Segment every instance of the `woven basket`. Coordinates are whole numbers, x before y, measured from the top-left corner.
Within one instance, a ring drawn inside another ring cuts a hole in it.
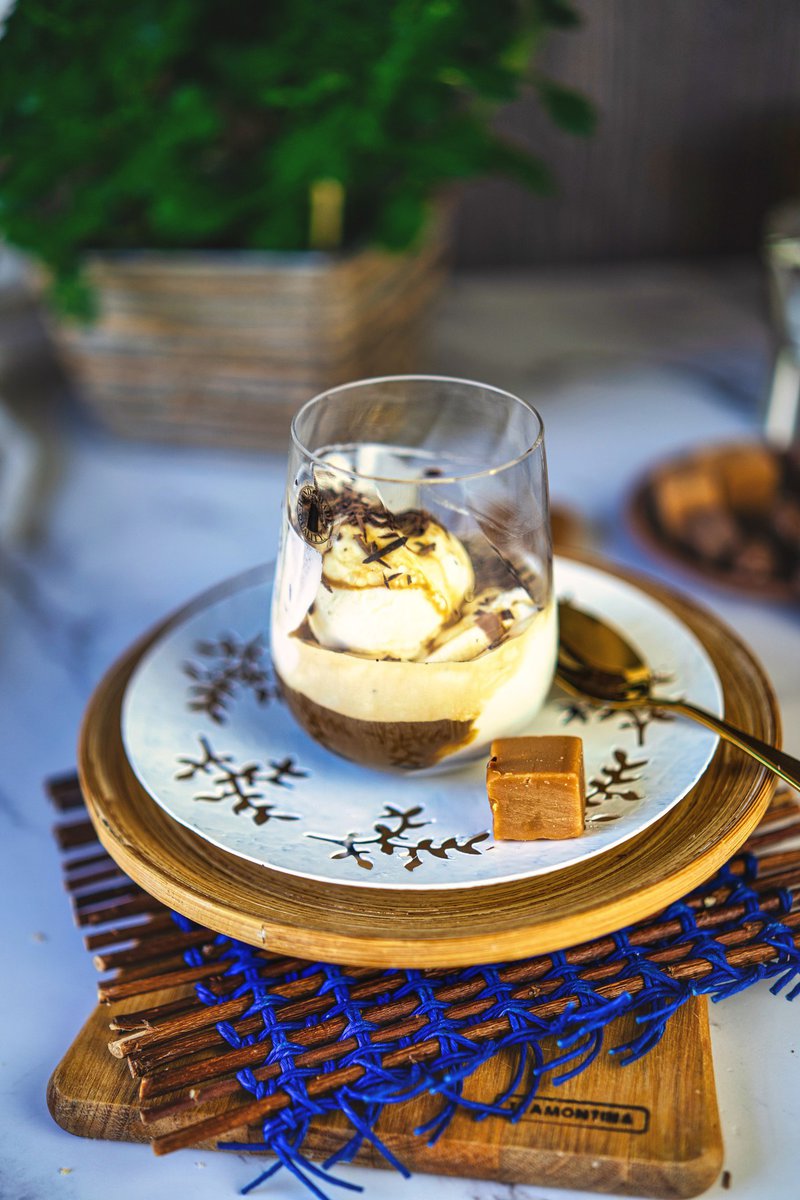
[[[421,338],[427,313],[443,277],[444,220],[433,222],[423,243],[413,253],[391,254],[368,248],[348,255],[320,253],[221,252],[96,254],[86,258],[87,275],[99,295],[100,317],[90,328],[61,325],[53,333],[86,404],[113,431],[139,438],[269,449],[286,445],[291,416],[304,401],[323,389],[354,379],[416,370],[420,368]]]

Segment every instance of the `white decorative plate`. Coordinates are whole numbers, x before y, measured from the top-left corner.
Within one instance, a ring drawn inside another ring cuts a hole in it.
[[[131,766],[144,788],[172,818],[225,851],[277,870],[338,884],[387,888],[451,888],[503,882],[553,871],[599,854],[639,833],[673,807],[697,782],[713,755],[718,737],[698,725],[656,712],[609,712],[574,703],[555,688],[529,733],[573,732],[583,737],[587,784],[587,822],[584,836],[566,841],[494,842],[482,761],[429,777],[396,776],[348,763],[317,745],[295,722],[276,694],[267,648],[272,568],[251,574],[169,626],[143,658],[128,684],[122,712],[122,737]],[[684,695],[718,715],[722,710],[721,687],[713,665],[695,637],[669,610],[632,585],[589,565],[556,559],[556,592],[620,627],[662,677],[666,694]]]

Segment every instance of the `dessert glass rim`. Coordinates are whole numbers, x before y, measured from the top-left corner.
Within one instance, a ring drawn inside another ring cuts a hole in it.
[[[345,383],[318,393],[305,402],[292,418],[290,431],[293,444],[307,461],[351,478],[383,483],[412,483],[417,480],[431,486],[457,483],[497,475],[521,463],[542,445],[544,436],[544,423],[540,413],[530,402],[504,389],[476,380],[444,375],[411,373],[371,377]],[[327,460],[306,446],[298,431],[298,425],[307,412],[324,400],[337,394],[372,385],[401,382],[408,383],[446,383],[481,389],[512,401],[533,415],[539,427],[535,439],[519,454],[499,464],[475,471],[431,477],[425,476],[409,476],[399,477],[379,475],[330,464]]]

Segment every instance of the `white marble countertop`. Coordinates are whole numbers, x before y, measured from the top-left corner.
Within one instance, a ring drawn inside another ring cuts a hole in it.
[[[61,469],[37,545],[0,549],[0,718],[3,750],[0,801],[3,838],[0,902],[7,923],[0,1030],[0,1195],[3,1199],[168,1200],[191,1192],[196,1200],[232,1196],[257,1173],[252,1162],[236,1154],[186,1152],[157,1160],[146,1147],[80,1140],[58,1129],[44,1104],[47,1078],[94,1004],[95,973],[70,916],[40,781],[74,764],[76,731],[90,691],[106,667],[143,629],[200,589],[273,554],[283,479],[281,455],[239,455],[121,443],[69,416],[60,429]],[[647,463],[677,447],[755,433],[769,352],[755,272],[735,264],[707,269],[670,266],[604,269],[583,274],[463,278],[451,284],[437,321],[433,357],[436,368],[516,389],[539,405],[545,418],[552,494],[591,515],[601,547],[611,558],[669,577],[633,545],[622,524],[622,503],[634,479]],[[760,986],[712,1008],[713,1042],[730,1190],[717,1183],[707,1195],[745,1200],[786,1200],[797,1195],[797,1130],[800,1125],[799,1009]],[[783,708],[787,748],[800,751],[800,613],[739,600],[683,583],[685,589],[718,611],[759,654],[773,680]],[[424,1200],[579,1200],[578,1195],[549,1188],[417,1177],[409,1184],[390,1174],[349,1168],[342,1175],[365,1186],[369,1197]],[[292,1200],[306,1194],[293,1180],[280,1176],[262,1193]]]

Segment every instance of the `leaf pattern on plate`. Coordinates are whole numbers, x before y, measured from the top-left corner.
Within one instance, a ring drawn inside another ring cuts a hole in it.
[[[468,837],[449,836],[438,842],[429,837],[413,841],[405,836],[412,830],[420,829],[430,824],[429,819],[414,820],[423,813],[423,806],[417,805],[404,810],[387,803],[382,813],[374,820],[371,834],[351,832],[340,838],[307,831],[305,836],[311,839],[330,843],[342,849],[329,855],[333,861],[354,858],[359,868],[373,870],[372,854],[377,852],[392,856],[396,852],[405,859],[403,865],[408,872],[423,866],[423,855],[446,860],[453,853],[479,855],[492,847],[481,846],[491,835],[485,830]]]

